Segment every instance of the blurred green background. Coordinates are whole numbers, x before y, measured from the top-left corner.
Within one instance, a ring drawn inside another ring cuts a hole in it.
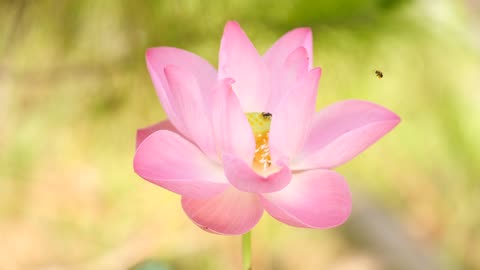
[[[144,55],[146,48],[157,46],[174,46],[197,53],[216,65],[219,43],[225,21],[238,20],[258,49],[263,52],[286,31],[299,26],[311,26],[314,34],[314,62],[323,68],[317,103],[318,109],[339,100],[349,98],[365,99],[384,105],[400,115],[403,121],[394,131],[353,161],[338,169],[350,182],[354,199],[353,214],[343,227],[326,230],[310,230],[288,227],[265,215],[253,232],[254,269],[405,270],[480,269],[480,120],[480,2],[473,0],[353,0],[297,1],[279,0],[268,3],[254,0],[214,1],[188,0],[166,1],[116,1],[112,0],[42,1],[2,0],[0,8],[0,269],[206,269],[240,269],[240,238],[213,235],[201,231],[184,215],[177,196],[140,179],[132,170],[136,130],[165,118],[146,69]],[[384,72],[384,79],[378,79],[373,72],[378,69]]]

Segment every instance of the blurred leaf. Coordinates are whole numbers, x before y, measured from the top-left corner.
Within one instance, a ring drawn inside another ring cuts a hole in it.
[[[159,261],[147,260],[147,261],[140,263],[137,265],[129,269],[131,270],[174,270],[171,267]]]

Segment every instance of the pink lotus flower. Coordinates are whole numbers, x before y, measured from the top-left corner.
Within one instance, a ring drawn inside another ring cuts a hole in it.
[[[221,42],[218,71],[197,55],[176,48],[162,47],[149,49],[146,54],[147,66],[168,120],[138,131],[134,168],[137,174],[149,181],[182,196],[181,202],[185,212],[193,222],[206,231],[223,234],[244,234],[255,226],[265,210],[276,219],[291,226],[310,228],[328,228],[341,225],[351,213],[351,195],[345,179],[332,169],[350,160],[386,134],[400,122],[399,116],[376,104],[357,100],[349,100],[336,103],[316,113],[315,108],[318,83],[321,73],[321,68],[312,68],[312,34],[309,28],[300,28],[290,31],[277,41],[264,55],[260,56],[237,22],[227,22]]]

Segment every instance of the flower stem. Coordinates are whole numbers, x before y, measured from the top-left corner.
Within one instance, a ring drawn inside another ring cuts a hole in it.
[[[243,270],[252,270],[251,255],[251,233],[250,231],[243,235],[242,236],[242,254]]]

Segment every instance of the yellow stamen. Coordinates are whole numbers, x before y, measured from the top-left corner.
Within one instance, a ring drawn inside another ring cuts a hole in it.
[[[257,113],[248,113],[246,114],[248,121],[252,128],[253,133],[255,138],[256,145],[255,154],[253,160],[253,168],[260,171],[265,170],[270,167],[271,163],[271,159],[269,149],[269,134],[270,126],[272,115],[269,113]]]

